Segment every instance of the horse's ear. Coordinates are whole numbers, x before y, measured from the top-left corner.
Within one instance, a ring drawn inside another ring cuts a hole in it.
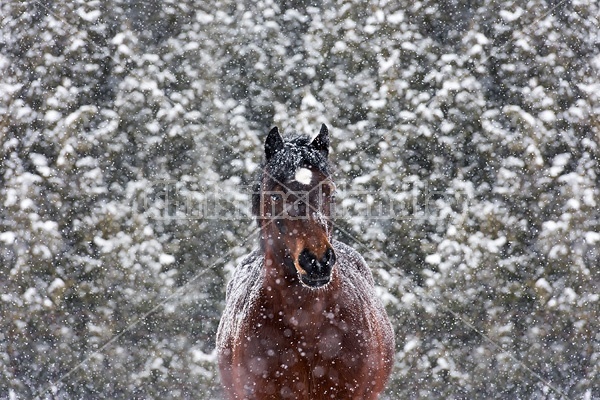
[[[284,147],[284,143],[282,138],[279,132],[277,127],[274,127],[269,133],[266,139],[265,144],[265,153],[267,161],[271,159],[274,155]]]
[[[326,125],[322,124],[319,134],[315,138],[311,143],[311,146],[316,150],[324,152],[325,156],[328,156],[330,142],[328,129]]]

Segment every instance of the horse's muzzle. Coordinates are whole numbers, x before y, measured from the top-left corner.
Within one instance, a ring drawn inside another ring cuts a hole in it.
[[[328,283],[331,279],[331,272],[336,260],[335,252],[329,246],[321,258],[319,258],[313,253],[306,249],[301,252],[298,258],[298,263],[307,274],[300,274],[300,278],[304,284],[310,287],[320,287]]]

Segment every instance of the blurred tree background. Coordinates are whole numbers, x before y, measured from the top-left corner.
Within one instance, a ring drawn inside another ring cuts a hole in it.
[[[336,236],[362,252],[372,269],[396,331],[397,356],[386,399],[600,398],[600,5],[596,0],[366,1],[225,0],[210,2],[188,0],[32,1],[8,0],[0,8],[0,398],[216,399],[220,394],[213,342],[224,300],[224,284],[238,260],[256,244],[256,226],[249,215],[249,186],[262,156],[262,142],[269,127],[315,135],[321,122],[329,124],[338,193]]]

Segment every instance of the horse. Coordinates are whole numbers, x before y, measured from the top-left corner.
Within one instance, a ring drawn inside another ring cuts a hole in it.
[[[260,246],[247,255],[236,268],[226,290],[226,303],[217,332],[217,355],[221,380],[227,399],[311,399],[376,399],[384,389],[392,369],[394,350],[394,335],[389,319],[375,292],[372,273],[361,255],[351,247],[332,238],[332,214],[335,188],[328,159],[329,151],[329,133],[324,123],[314,140],[304,136],[296,136],[285,142],[276,127],[269,132],[264,145],[265,157],[252,197],[252,209],[260,228]]]

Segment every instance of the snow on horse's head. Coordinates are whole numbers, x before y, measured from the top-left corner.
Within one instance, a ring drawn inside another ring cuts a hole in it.
[[[293,281],[298,277],[303,284],[312,287],[319,287],[330,282],[332,268],[335,263],[335,253],[331,244],[331,205],[335,188],[330,176],[330,168],[327,160],[329,143],[328,128],[324,124],[314,141],[300,135],[285,143],[275,126],[269,133],[265,143],[266,162],[253,199],[253,209],[262,232],[261,239],[262,247],[273,264],[285,266],[286,279]]]

